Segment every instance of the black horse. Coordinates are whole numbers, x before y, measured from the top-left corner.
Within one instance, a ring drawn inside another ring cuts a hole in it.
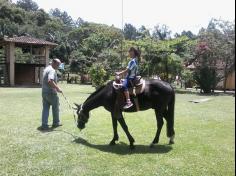
[[[167,123],[167,137],[170,137],[169,143],[172,144],[174,143],[174,137],[175,133],[174,128],[174,116],[175,96],[175,92],[172,86],[165,82],[157,80],[147,80],[146,85],[144,90],[142,94],[137,95],[138,103],[139,101],[139,106],[141,111],[147,110],[151,108],[155,110],[156,117],[157,123],[157,131],[154,139],[150,146],[152,147],[159,142],[159,137],[164,123],[163,118],[164,117]],[[131,149],[134,148],[134,144],[135,140],[131,135],[122,114],[123,109],[116,110],[115,105],[117,101],[117,97],[120,94],[114,88],[112,82],[109,82],[107,85],[100,88],[90,95],[85,102],[81,105],[76,104],[78,117],[77,126],[81,130],[85,128],[85,124],[89,121],[89,112],[94,109],[103,106],[107,111],[111,112],[112,122],[113,126],[114,136],[109,145],[115,145],[119,138],[117,130],[118,121],[126,134],[129,140]],[[130,97],[134,104],[135,105],[125,112],[137,112],[133,97]]]

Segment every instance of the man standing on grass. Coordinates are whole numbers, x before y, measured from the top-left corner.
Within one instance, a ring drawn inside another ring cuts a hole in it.
[[[43,75],[42,92],[42,101],[43,105],[42,116],[42,123],[41,130],[49,130],[48,121],[50,106],[52,106],[53,121],[52,128],[56,128],[60,126],[62,126],[60,122],[59,115],[59,98],[57,94],[58,93],[62,93],[62,91],[57,84],[57,75],[56,71],[59,67],[61,63],[62,62],[58,59],[53,59],[52,63],[44,69]]]

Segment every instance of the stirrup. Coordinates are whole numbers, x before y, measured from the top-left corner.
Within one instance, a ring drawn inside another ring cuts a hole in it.
[[[122,108],[124,109],[128,109],[132,107],[133,105],[133,103],[131,102],[129,103],[128,103]]]

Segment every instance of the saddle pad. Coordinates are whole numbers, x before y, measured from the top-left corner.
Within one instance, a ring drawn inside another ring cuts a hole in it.
[[[143,93],[145,89],[146,85],[145,79],[144,81],[142,78],[141,83],[140,85],[139,83],[139,85],[135,87],[129,88],[129,91],[131,95],[137,95]],[[116,90],[122,89],[122,84],[116,83],[114,80],[113,83],[113,88]]]

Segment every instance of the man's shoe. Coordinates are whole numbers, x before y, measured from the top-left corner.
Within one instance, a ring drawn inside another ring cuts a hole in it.
[[[49,126],[41,126],[37,129],[41,131],[46,131],[50,130]]]
[[[132,107],[133,105],[133,103],[131,102],[129,102],[122,108],[127,109],[128,109]]]
[[[62,124],[58,123],[60,124],[54,124],[53,123],[52,128],[56,128],[62,126]]]

